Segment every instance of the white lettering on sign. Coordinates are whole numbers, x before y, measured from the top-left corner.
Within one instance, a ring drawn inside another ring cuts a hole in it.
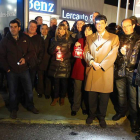
[[[90,15],[90,22],[94,21],[93,20],[92,17],[93,19],[93,15]]]
[[[47,11],[47,3],[45,2],[41,2],[41,11]],[[43,8],[44,6],[45,8],[46,9]]]
[[[62,18],[75,20],[84,19],[82,20],[88,21],[90,19],[92,22],[91,18],[91,14],[90,17],[84,14],[79,14],[73,13],[65,12],[65,10],[62,10]]]
[[[30,0],[29,2],[30,6],[29,9],[32,9],[33,7],[33,0]]]
[[[11,17],[16,16],[16,12],[12,11],[14,12],[10,11],[8,11],[4,13],[2,12],[0,12],[0,17]]]
[[[54,11],[54,4],[52,3],[42,2],[41,0],[41,2],[36,0],[36,1],[33,2],[33,0],[29,0],[29,10],[35,9],[33,10],[38,11],[50,12],[53,13]]]
[[[54,12],[54,7],[53,9],[54,5],[53,3],[49,3],[50,8],[49,8],[48,12]]]
[[[39,1],[35,1],[34,4],[34,9],[38,11],[39,9],[40,11],[40,2]]]

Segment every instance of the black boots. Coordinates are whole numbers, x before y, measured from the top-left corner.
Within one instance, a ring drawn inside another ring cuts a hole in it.
[[[118,114],[119,113],[115,114],[112,118],[112,120],[116,121],[125,116],[126,115]]]
[[[16,119],[17,117],[17,112],[18,111],[15,110],[11,111],[10,116],[12,119]]]
[[[140,132],[138,121],[134,120],[131,120],[130,122],[131,126],[131,130],[133,133],[137,133]]]

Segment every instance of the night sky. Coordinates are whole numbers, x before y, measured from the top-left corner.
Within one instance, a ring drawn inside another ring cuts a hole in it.
[[[110,5],[117,6],[118,6],[118,0],[105,0],[105,3]],[[122,8],[126,8],[126,4],[127,0],[121,0],[121,6]],[[129,9],[132,10],[133,10],[133,1],[135,0],[129,0],[130,6],[129,4]]]

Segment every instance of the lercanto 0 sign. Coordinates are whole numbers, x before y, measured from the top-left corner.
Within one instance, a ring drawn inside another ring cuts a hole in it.
[[[84,11],[84,13],[80,11],[71,10],[67,9],[62,9],[62,16],[61,17],[62,19],[75,20],[75,21],[81,19],[85,20],[87,22],[92,22],[92,14],[90,13],[85,13]]]
[[[29,10],[32,11],[40,12],[53,14],[56,13],[56,2],[57,4],[56,0],[29,0]]]

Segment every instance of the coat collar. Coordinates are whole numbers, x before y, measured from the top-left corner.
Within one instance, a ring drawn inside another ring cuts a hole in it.
[[[95,47],[100,47],[101,46],[106,42],[109,40],[109,34],[105,29],[105,33],[102,38],[99,44],[98,39],[98,34],[96,33],[94,34],[93,43],[97,46]]]

